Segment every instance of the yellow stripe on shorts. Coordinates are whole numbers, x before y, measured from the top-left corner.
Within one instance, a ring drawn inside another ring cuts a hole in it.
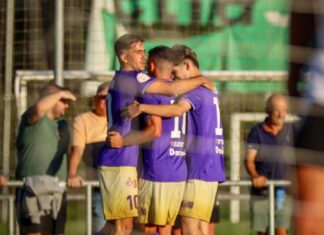
[[[110,167],[100,166],[98,169],[98,174],[102,199],[102,204],[103,208],[104,216],[106,220],[112,220],[131,217],[138,217],[137,205],[138,207],[138,190],[137,171],[135,167]]]
[[[205,221],[209,222],[214,205],[217,191],[218,187],[218,182],[209,182],[198,180],[188,180],[185,187],[185,191],[181,205],[179,215],[194,218]]]
[[[173,225],[175,221],[177,215],[179,211],[185,186],[185,181],[181,182],[155,182],[147,180],[140,179],[139,184],[139,222],[143,224],[150,224],[159,225],[163,226],[167,224]]]

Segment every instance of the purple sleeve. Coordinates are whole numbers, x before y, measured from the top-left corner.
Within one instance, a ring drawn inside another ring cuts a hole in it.
[[[140,94],[144,94],[146,90],[152,82],[153,83],[156,79],[156,78],[148,76],[147,74],[143,73],[138,73],[136,76],[137,88]]]
[[[201,90],[197,88],[197,89],[191,91],[185,94],[180,98],[183,100],[184,100],[188,101],[191,105],[193,110],[195,110],[199,108],[201,106],[202,102],[202,95],[200,91]]]
[[[159,104],[161,103],[158,95],[148,94],[144,94],[140,99],[140,103],[149,104],[154,105]]]

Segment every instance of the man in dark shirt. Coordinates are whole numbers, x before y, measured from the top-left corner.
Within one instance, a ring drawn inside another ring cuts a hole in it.
[[[266,186],[267,180],[279,180],[285,178],[286,168],[285,160],[289,153],[289,146],[293,146],[293,129],[291,125],[284,122],[288,111],[288,104],[286,99],[283,95],[275,94],[267,99],[266,108],[266,112],[268,115],[264,121],[254,126],[249,133],[247,141],[247,147],[245,161],[246,168],[251,178],[252,183],[251,194],[251,213],[252,219],[251,223],[252,229],[258,231],[258,235],[266,234],[269,224],[269,208],[267,196],[268,192]],[[285,193],[285,189],[281,187],[276,187],[275,231],[276,235],[286,235],[290,226],[291,206],[290,198]]]

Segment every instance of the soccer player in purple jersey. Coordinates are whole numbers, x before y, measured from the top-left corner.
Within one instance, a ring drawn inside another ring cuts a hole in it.
[[[211,87],[211,82],[207,79],[201,76],[183,81],[178,81],[168,82],[162,79],[156,79],[143,73],[146,63],[144,44],[143,40],[137,35],[127,34],[120,37],[115,43],[114,49],[120,63],[120,70],[117,71],[111,83],[107,97],[107,103],[109,131],[117,131],[123,136],[130,132],[131,128],[131,121],[123,118],[120,113],[123,107],[132,102],[140,95],[144,93],[157,93],[171,96],[184,93],[197,87],[203,85],[207,87]],[[117,149],[107,145],[101,152],[97,162],[101,194],[103,201],[103,208],[105,219],[114,222],[114,234],[123,234],[127,235],[131,233],[133,225],[133,218],[138,216],[137,207],[137,174],[136,170],[138,155],[138,145],[127,146]]]
[[[161,235],[167,235],[171,234],[171,228],[174,223],[180,208],[183,193],[187,176],[187,167],[185,163],[184,139],[185,121],[184,117],[168,118],[162,118],[158,116],[150,115],[144,115],[139,118],[143,119],[142,132],[132,133],[123,137],[117,132],[112,132],[109,140],[112,147],[119,147],[138,144],[140,140],[145,139],[142,135],[150,135],[153,140],[145,144],[142,149],[143,159],[143,168],[139,183],[139,222],[145,226],[144,231],[147,235],[157,232]],[[149,75],[171,82],[173,66],[172,60],[173,52],[171,48],[164,46],[158,46],[149,51],[148,66]],[[143,103],[152,104],[172,104],[176,98],[154,94],[145,94],[138,99]]]
[[[165,117],[170,117],[179,116],[188,111],[188,125],[186,145],[187,147],[187,153],[188,177],[185,192],[179,214],[182,216],[182,233],[185,235],[189,234],[198,235],[202,234],[207,235],[209,234],[208,224],[212,211],[219,182],[225,181],[224,152],[224,141],[218,102],[218,94],[215,87],[214,92],[208,90],[203,87],[199,87],[183,95],[179,102],[171,105],[151,105],[135,103],[126,110],[132,117],[142,112]],[[196,55],[191,49],[183,45],[173,47],[175,53],[173,61],[175,65],[174,70],[174,74],[176,78],[185,79],[191,77],[200,76],[199,65]]]

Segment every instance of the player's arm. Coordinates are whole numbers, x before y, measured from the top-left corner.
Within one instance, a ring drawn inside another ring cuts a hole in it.
[[[161,117],[151,115],[146,121],[146,126],[143,130],[139,131],[135,131],[131,132],[125,136],[121,136],[119,132],[115,132],[115,131],[108,132],[107,143],[110,147],[115,148],[120,148],[124,146],[127,146],[141,144],[152,141],[152,140],[161,136],[162,130],[162,121]]]
[[[84,151],[86,143],[86,124],[80,116],[74,119],[72,131],[72,146],[69,158],[68,167],[68,178],[67,182],[69,187],[78,187],[82,186],[83,180],[83,179],[78,173],[78,168],[80,164]]]
[[[74,101],[76,100],[76,98],[70,91],[64,90],[62,90],[45,96],[39,99],[33,107],[31,112],[28,117],[28,122],[31,124],[35,123],[43,117],[47,112],[53,108],[60,99],[66,99]]]
[[[141,113],[145,113],[162,117],[173,117],[182,116],[183,114],[191,109],[191,104],[186,100],[182,100],[174,104],[164,105],[157,105],[141,104],[135,101],[131,104],[124,108],[122,112],[122,116],[125,118],[133,118],[141,114]]]
[[[265,186],[267,182],[267,178],[265,176],[258,174],[257,170],[256,169],[255,161],[257,153],[257,150],[253,149],[249,149],[246,151],[245,162],[245,166],[247,171],[251,178],[252,184],[253,186],[257,188],[261,188]]]
[[[143,104],[139,104],[139,112],[164,117],[175,117],[182,116],[183,114],[191,109],[191,104],[186,100],[182,100],[178,102],[178,103],[166,105],[153,105]]]
[[[177,80],[170,82],[161,79],[157,79],[148,86],[145,91],[147,93],[152,93],[165,95],[170,96],[174,96],[183,94],[192,90],[198,87],[199,86],[203,85],[207,88],[215,92],[215,88],[211,81],[206,78],[202,76],[197,77],[188,79]]]
[[[84,148],[80,146],[72,146],[71,153],[69,161],[68,172],[68,182],[67,182],[69,187],[78,187],[82,186],[83,181],[84,181],[82,177],[78,175],[78,167],[81,161],[84,150]]]

